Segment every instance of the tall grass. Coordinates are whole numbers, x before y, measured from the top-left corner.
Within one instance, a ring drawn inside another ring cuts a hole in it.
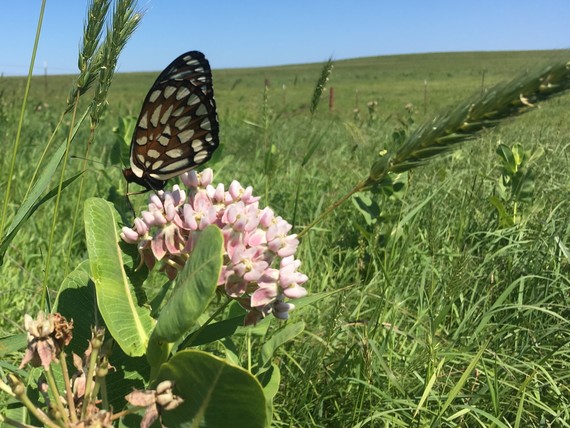
[[[339,100],[335,113],[315,109],[312,94],[320,67],[221,71],[215,73],[224,153],[232,162],[220,161],[219,181],[234,179],[266,190],[265,200],[286,218],[293,219],[299,233],[333,204],[334,209],[304,235],[299,256],[310,279],[311,294],[334,292],[328,297],[291,313],[308,324],[304,336],[285,347],[281,355],[282,384],[275,404],[275,426],[365,427],[386,426],[485,426],[508,427],[568,426],[569,290],[568,160],[568,95],[531,107],[541,99],[546,77],[565,67],[562,63],[544,74],[528,75],[518,80],[535,86],[506,86],[470,100],[420,127],[408,126],[427,119],[416,113],[411,122],[403,120],[403,106],[413,98],[422,99],[423,70],[430,70],[431,107],[460,100],[466,88],[480,89],[479,63],[486,53],[460,56],[416,58],[390,58],[399,74],[372,59],[336,64],[333,79]],[[2,334],[15,333],[23,312],[35,313],[44,303],[36,296],[56,290],[67,270],[85,258],[84,234],[78,224],[80,202],[87,196],[120,194],[124,188],[111,140],[116,118],[137,111],[153,76],[114,76],[106,68],[113,68],[119,51],[104,54],[109,38],[103,38],[102,27],[86,25],[79,61],[79,75],[68,97],[71,79],[52,78],[47,99],[32,87],[19,128],[16,101],[23,100],[23,92],[8,93],[0,102],[0,119],[8,136],[21,132],[15,168],[1,177],[4,184],[14,181],[3,218],[8,225],[31,192],[26,190],[30,177],[57,151],[48,141],[63,143],[65,160],[44,190],[63,188],[65,180],[84,173],[56,198],[38,206],[8,247],[2,268]],[[535,189],[532,199],[521,206],[522,220],[513,227],[501,227],[489,198],[497,193],[500,161],[494,150],[499,142],[508,146],[520,143],[531,151],[542,146],[546,154],[534,165]],[[349,194],[364,179],[369,198],[379,207],[378,221],[370,221],[352,204],[334,204],[340,196]],[[380,100],[377,121],[351,121],[356,85],[362,102]],[[485,66],[487,79],[511,73],[536,58],[530,54]],[[376,192],[371,184],[405,169],[407,174],[402,192]],[[127,36],[137,21],[126,1],[113,24],[123,22],[125,31],[110,27],[109,32]],[[290,82],[286,101],[264,90],[264,77]],[[248,353],[260,340],[255,335],[233,344],[236,353]],[[109,2],[92,2],[92,13],[108,17]],[[532,113],[496,126],[523,109]],[[73,162],[69,154],[104,162]],[[0,81],[0,90],[9,91],[15,81]],[[451,156],[432,159],[452,148],[458,148]],[[2,158],[2,171],[10,171],[8,158]],[[477,138],[472,144],[459,147],[459,141]],[[77,127],[84,116],[91,124]],[[375,78],[382,73],[382,88]],[[344,105],[343,92],[351,94]],[[402,130],[403,140],[393,137]]]

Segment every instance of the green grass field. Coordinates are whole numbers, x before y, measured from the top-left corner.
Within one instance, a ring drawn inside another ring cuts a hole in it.
[[[397,195],[367,194],[380,210],[370,220],[349,200],[303,237],[297,254],[310,281],[305,284],[310,294],[331,294],[291,313],[291,322],[305,321],[305,331],[278,351],[282,379],[274,406],[274,427],[559,427],[570,426],[570,221],[570,121],[570,98],[567,94],[540,104],[524,116],[506,120],[497,128],[482,132],[450,155],[436,158],[400,177],[405,186]],[[221,128],[221,155],[207,165],[215,169],[216,181],[228,183],[233,179],[252,186],[268,205],[300,231],[365,176],[383,149],[397,149],[394,131],[412,132],[418,125],[493,85],[568,53],[540,51],[431,54],[365,58],[336,62],[316,115],[310,115],[311,97],[323,64],[295,65],[269,68],[214,70],[214,84]],[[54,199],[38,209],[10,244],[1,268],[0,335],[20,333],[23,315],[39,311],[44,282],[54,297],[65,276],[87,257],[76,181],[62,193],[53,240],[50,236],[54,214]],[[114,150],[116,137],[112,130],[123,116],[136,115],[156,73],[117,74],[110,89],[108,109],[97,129],[89,152],[81,199],[93,196],[118,199],[127,189]],[[26,110],[6,220],[8,225],[25,196],[32,175],[63,110],[74,76],[34,77]],[[6,183],[26,79],[0,78],[0,127],[5,155],[0,159],[2,187]],[[501,181],[501,159],[495,151],[500,143],[510,147],[519,144],[530,153],[543,155],[524,165],[528,187],[524,198],[503,197],[507,225],[492,202],[505,195]],[[87,143],[90,132],[85,123],[71,147],[65,178],[81,171]],[[70,130],[68,114],[47,153],[52,153]],[[249,340],[261,347],[261,338],[235,338],[235,351],[243,357]],[[334,88],[334,109],[328,111],[329,88]],[[147,196],[134,196],[135,205],[142,208]],[[269,331],[276,332],[283,324],[272,319]],[[223,354],[222,347],[212,343],[207,350]],[[157,287],[165,282],[159,274],[153,275]],[[264,82],[270,85],[264,103]],[[49,188],[58,184],[59,171]],[[47,255],[52,259],[46,274]]]

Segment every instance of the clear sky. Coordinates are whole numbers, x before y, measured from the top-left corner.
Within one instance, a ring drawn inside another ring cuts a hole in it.
[[[119,72],[162,70],[175,57],[188,50],[203,50],[214,68],[248,67],[325,61],[331,55],[335,59],[394,54],[458,51],[559,49],[570,48],[570,0],[310,0],[139,0],[139,8],[145,12],[142,22],[123,52],[119,62]],[[76,73],[77,56],[88,0],[48,0],[34,73],[42,74],[46,63],[49,74]],[[0,5],[0,73],[7,75],[26,75],[33,44],[41,0],[1,0]]]

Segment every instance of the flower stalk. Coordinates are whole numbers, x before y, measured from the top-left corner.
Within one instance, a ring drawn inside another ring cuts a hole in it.
[[[560,60],[548,66],[520,76],[508,82],[497,85],[486,92],[464,102],[445,114],[436,117],[422,125],[405,140],[403,144],[375,161],[372,166],[368,176],[359,182],[352,190],[335,202],[299,233],[298,238],[303,236],[355,193],[376,186],[389,175],[404,172],[420,166],[459,147],[461,143],[476,139],[484,130],[491,129],[510,119],[536,109],[538,104],[562,94],[570,89],[570,60]]]

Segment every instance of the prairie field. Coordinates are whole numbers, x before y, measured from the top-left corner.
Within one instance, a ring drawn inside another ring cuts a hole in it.
[[[302,235],[297,253],[309,294],[285,323],[271,318],[267,335],[278,333],[287,323],[305,322],[304,331],[278,349],[273,359],[282,373],[273,408],[273,427],[570,427],[570,97],[567,93],[527,107],[529,111],[481,131],[458,147],[390,177],[396,185],[357,192]],[[214,181],[252,186],[261,203],[292,224],[297,234],[368,175],[384,151],[395,151],[418,128],[474,96],[487,93],[497,84],[536,69],[568,54],[560,51],[526,51],[417,54],[336,61],[318,103],[312,100],[324,63],[248,69],[213,69],[213,79],[220,125],[220,150],[206,166],[214,170]],[[97,196],[114,202],[126,225],[134,219],[125,202],[126,184],[121,171],[120,140],[114,130],[125,117],[136,116],[157,73],[116,74],[109,91],[107,109],[93,130],[85,120],[47,189],[57,189],[61,172],[66,180],[86,169],[84,174],[35,209],[6,248],[0,272],[0,337],[22,333],[23,314],[34,314],[56,295],[67,275],[88,258],[82,212],[84,199]],[[4,223],[9,226],[30,191],[28,187],[61,142],[65,140],[93,94],[84,93],[77,109],[60,119],[76,76],[35,76],[32,80],[23,120]],[[6,189],[26,81],[19,77],[1,77],[0,82],[0,127],[5,155],[0,158],[0,183]],[[227,347],[247,361],[247,352],[259,353],[265,336],[252,332],[199,347],[222,357]],[[145,285],[151,295],[166,281],[163,274],[153,271]],[[146,205],[149,194],[130,196],[137,213]],[[2,354],[9,365],[21,357],[21,353]],[[504,165],[510,159],[513,171]]]

